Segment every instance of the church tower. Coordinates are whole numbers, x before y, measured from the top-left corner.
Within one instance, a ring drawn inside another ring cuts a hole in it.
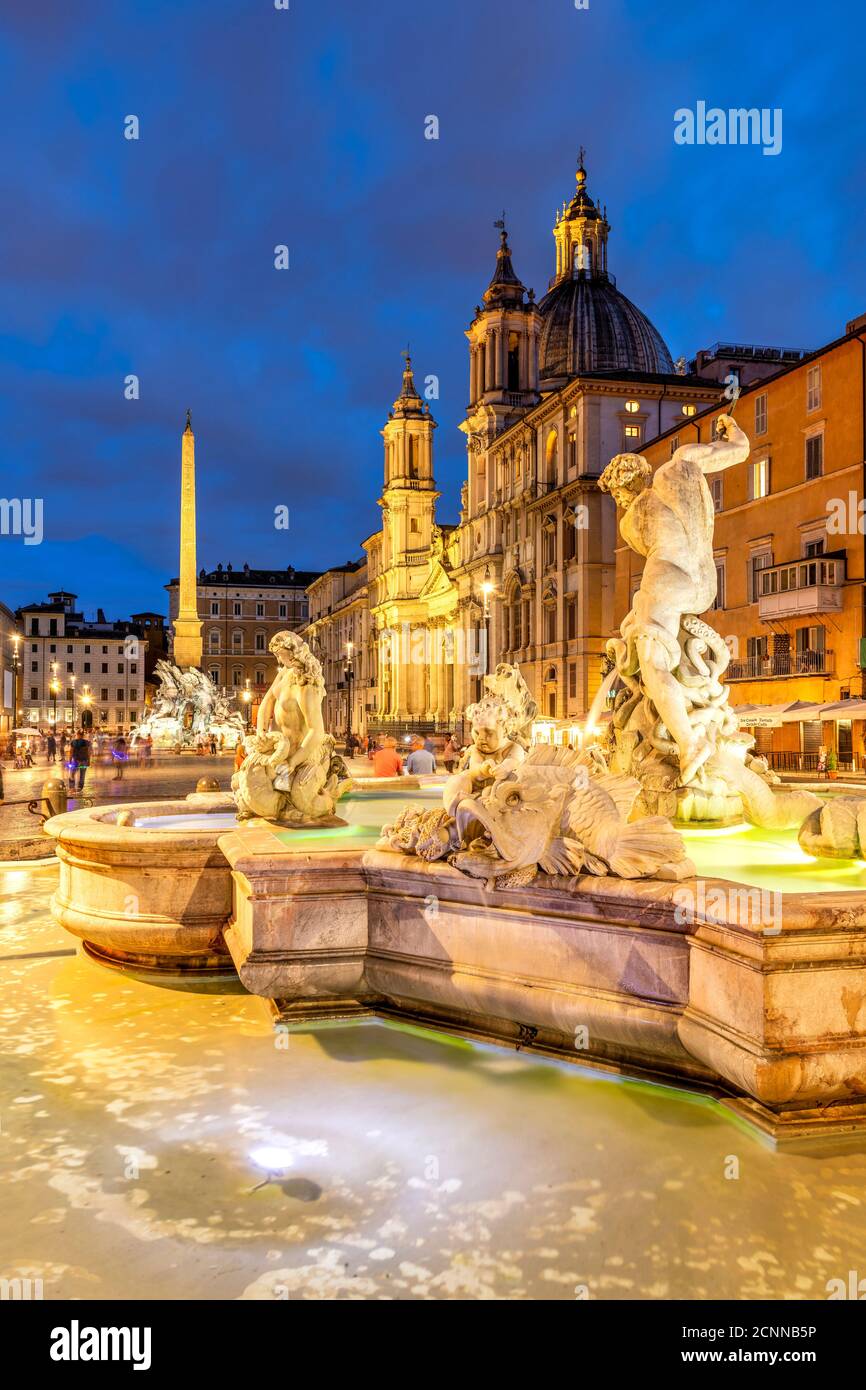
[[[174,622],[173,652],[175,665],[185,669],[202,666],[202,623],[198,616],[197,603],[195,466],[194,436],[188,410],[186,426],[182,436],[179,579],[179,601],[178,612]]]
[[[411,359],[407,349],[400,394],[394,403],[382,432],[384,443],[384,486],[380,501],[383,511],[383,563],[384,567],[398,566],[401,572],[401,587],[407,595],[411,590],[411,556],[430,549],[435,521],[435,503],[439,495],[433,477],[433,432],[436,426],[426,402],[421,399],[415,387]]]
[[[470,409],[480,405],[493,407],[496,415],[513,413],[514,409],[534,405],[538,400],[537,345],[540,320],[532,289],[527,291],[514,271],[504,218],[495,224],[501,233],[493,277],[483,296],[483,306],[476,306],[475,317],[466,334],[470,344]]]
[[[469,402],[466,418],[459,427],[466,436],[469,454],[467,507],[470,515],[490,503],[495,482],[488,474],[487,452],[497,436],[510,427],[540,401],[538,366],[542,320],[532,290],[527,290],[514,271],[504,217],[494,224],[501,232],[494,273],[466,335],[469,341],[470,361]]]

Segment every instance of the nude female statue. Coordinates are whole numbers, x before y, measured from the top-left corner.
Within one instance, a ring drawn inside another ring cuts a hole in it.
[[[325,732],[321,706],[325,690],[320,664],[306,644],[294,631],[282,631],[273,637],[268,647],[276,657],[279,669],[259,708],[255,735],[246,741],[248,756],[231,783],[237,794],[239,819],[253,816],[306,825],[332,816],[339,793],[339,761],[333,758],[334,739]]]

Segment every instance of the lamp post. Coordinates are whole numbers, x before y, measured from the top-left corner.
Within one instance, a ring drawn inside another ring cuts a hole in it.
[[[72,691],[72,728],[74,733],[76,726],[75,694],[76,673],[72,673],[70,676],[70,683]]]
[[[250,688],[250,682],[248,677],[245,682],[245,686],[241,697],[246,707],[246,726],[248,730],[250,726],[250,718],[252,694]]]
[[[19,695],[19,673],[21,664],[19,646],[21,638],[17,633],[12,636],[13,650],[13,695],[12,728],[16,727],[18,723]]]
[[[352,684],[354,676],[353,661],[353,655],[354,645],[352,641],[346,641],[346,654],[344,672],[347,688],[347,714],[346,733],[347,753],[348,751],[348,743],[352,728]]]
[[[50,690],[52,697],[53,708],[52,723],[54,729],[56,732],[57,720],[57,697],[60,689],[58,680],[55,676],[50,683]]]
[[[81,703],[84,708],[84,712],[82,715],[82,723],[83,727],[91,727],[87,719],[90,714],[90,708],[92,701],[92,696],[89,685],[85,685],[81,697]]]
[[[489,648],[490,644],[490,598],[494,587],[490,578],[489,565],[486,565],[481,588],[483,599],[483,611],[485,630],[485,645],[484,674],[489,674],[490,664]]]

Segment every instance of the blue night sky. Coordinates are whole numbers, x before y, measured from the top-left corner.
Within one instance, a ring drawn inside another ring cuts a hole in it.
[[[498,235],[491,225],[505,207],[517,273],[541,296],[553,271],[554,210],[573,193],[577,146],[586,145],[589,193],[608,204],[611,267],[621,289],[654,320],[676,358],[722,338],[805,348],[833,339],[866,307],[862,86],[863,12],[849,3],[724,4],[595,0],[582,12],[569,0],[293,0],[287,13],[266,0],[13,0],[0,29],[0,86],[4,125],[0,334],[4,496],[44,498],[44,542],[39,546],[0,536],[0,598],[12,607],[63,586],[113,616],[148,607],[167,612],[162,586],[176,571],[180,435],[189,405],[198,443],[198,563],[321,568],[352,558],[379,523],[380,429],[400,385],[400,350],[410,340],[418,378],[438,375],[436,464],[441,520],[454,521],[466,461],[459,421],[469,389],[464,332],[493,270]],[[675,145],[674,110],[697,104],[783,108],[783,151],[769,158],[759,148]],[[290,270],[273,269],[276,244],[289,245]],[[140,400],[124,400],[124,377],[140,377]],[[124,118],[139,116],[140,140],[124,140]],[[290,530],[274,530],[274,507],[289,507]],[[428,114],[440,118],[439,141],[423,138]]]

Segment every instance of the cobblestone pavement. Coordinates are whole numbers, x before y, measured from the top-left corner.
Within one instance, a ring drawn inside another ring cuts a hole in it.
[[[234,754],[207,756],[165,754],[157,756],[149,767],[139,767],[133,760],[125,766],[122,779],[116,779],[114,765],[104,761],[95,764],[87,774],[84,791],[94,804],[109,804],[118,802],[183,797],[194,790],[198,779],[203,776],[215,777],[221,789],[228,792],[234,767]],[[33,768],[16,770],[5,761],[3,765],[4,800],[0,804],[0,860],[3,841],[30,839],[40,834],[40,821],[27,810],[27,800],[40,798],[44,781],[61,773],[60,764],[47,764],[43,756]],[[70,796],[68,810],[75,810],[82,804],[77,797]]]
[[[212,756],[157,754],[149,766],[139,766],[133,761],[126,765],[122,779],[115,778],[115,767],[107,761],[99,761],[88,771],[84,791],[95,806],[123,802],[184,797],[195,789],[198,779],[204,776],[216,778],[221,791],[229,791],[234,768],[234,753]],[[59,763],[47,764],[43,755],[32,769],[15,770],[7,761],[3,763],[4,800],[0,802],[0,860],[14,858],[9,842],[31,841],[41,835],[39,818],[27,810],[27,801],[40,798],[43,785],[49,777],[56,777],[61,771]],[[365,756],[345,761],[351,775],[367,777],[372,776],[372,765]],[[75,810],[83,804],[79,799],[71,794],[68,809]]]

